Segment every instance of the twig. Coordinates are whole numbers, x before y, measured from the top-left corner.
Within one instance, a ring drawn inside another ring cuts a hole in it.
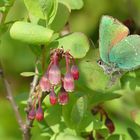
[[[41,45],[42,51],[42,67],[43,73],[45,71],[45,67],[46,59],[46,46],[45,45]]]
[[[12,92],[11,87],[7,79],[5,78],[2,67],[2,64],[0,64],[1,68],[0,71],[0,75],[2,79],[6,89],[7,97],[9,100],[15,113],[16,119],[19,125],[22,132],[24,132],[24,129],[25,127],[23,126],[25,126],[23,122],[22,118],[19,112],[18,107],[14,99]],[[23,134],[23,139],[26,140],[24,137],[24,133]]]
[[[32,105],[32,96],[34,92],[38,82],[39,77],[38,76],[38,72],[37,65],[36,67],[35,65],[35,71],[36,75],[35,75],[31,84],[31,86],[28,100],[27,105],[26,111],[27,113],[26,120],[25,124],[26,122],[25,127],[25,131],[24,131],[26,138],[26,140],[30,140],[31,136],[31,128],[33,124],[33,120],[28,119],[28,114],[31,109]],[[38,62],[38,59],[36,63],[36,66]]]
[[[63,29],[60,33],[61,36],[64,36],[70,33],[70,27],[68,22],[67,22]]]
[[[35,90],[38,83],[38,79],[39,79],[38,75],[38,71],[37,67],[35,67],[35,71],[36,75],[35,75],[31,84],[31,87],[28,100],[27,105],[27,107],[25,111],[27,112],[26,121],[24,132],[24,134],[26,138],[26,140],[30,140],[31,138],[31,129],[33,125],[34,120],[32,120],[28,119],[28,114],[32,107],[32,95],[33,95]],[[49,93],[47,93],[46,93],[42,95],[41,100],[42,102],[43,100],[48,94]],[[37,60],[36,65],[38,64],[39,60]]]

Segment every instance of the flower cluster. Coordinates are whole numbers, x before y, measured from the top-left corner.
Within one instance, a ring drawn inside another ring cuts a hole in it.
[[[68,103],[69,97],[69,92],[73,92],[75,88],[75,86],[74,81],[79,79],[79,73],[77,65],[75,64],[75,60],[71,54],[67,51],[65,53],[63,49],[56,49],[51,52],[50,61],[50,62],[47,69],[45,73],[41,78],[39,82],[39,87],[42,93],[43,92],[48,92],[49,94],[50,103],[53,105],[57,104],[58,102],[60,105],[64,105]],[[44,114],[40,104],[42,103],[40,102],[42,101],[38,100],[38,107],[37,111],[35,111],[35,107],[32,108],[29,113],[29,119],[35,119],[35,118],[39,121],[43,119]],[[66,69],[65,73],[62,73],[60,67],[60,62],[63,58],[64,59],[66,64]],[[60,87],[60,92],[57,94],[55,93],[55,89],[56,87]],[[34,104],[33,106],[35,106]]]
[[[78,68],[75,64],[74,58],[72,56],[68,51],[66,52],[65,52],[61,49],[56,49],[52,51],[51,56],[51,60],[49,65],[45,73],[42,77],[39,84],[42,90],[42,91],[46,92],[50,92],[49,96],[50,100],[50,103],[53,105],[57,103],[57,102],[62,105],[63,105],[67,104],[68,100],[68,92],[73,92],[75,87],[74,82],[74,80],[78,80],[79,76],[79,73]],[[64,58],[66,62],[66,73],[63,75],[61,72],[59,64],[60,60]],[[61,88],[60,92],[57,97],[54,89],[55,89],[56,86],[61,86]],[[72,61],[72,66],[70,65],[71,63]]]
[[[31,109],[28,114],[28,118],[31,120],[37,119],[36,120],[40,121],[44,119],[44,114],[43,110],[41,106],[41,93],[40,95],[41,91],[41,88],[38,86],[37,86],[33,96],[34,97],[34,101],[31,107]]]

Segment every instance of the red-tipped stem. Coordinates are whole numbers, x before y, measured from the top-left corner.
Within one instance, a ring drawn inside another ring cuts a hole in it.
[[[58,101],[60,105],[66,105],[68,103],[69,99],[69,94],[63,89],[62,88],[58,96]]]
[[[54,91],[54,87],[53,86],[49,95],[50,102],[53,106],[54,105],[57,103],[57,97]]]
[[[74,80],[78,80],[79,78],[79,71],[77,66],[76,65],[72,65],[71,69],[71,73],[73,76]]]

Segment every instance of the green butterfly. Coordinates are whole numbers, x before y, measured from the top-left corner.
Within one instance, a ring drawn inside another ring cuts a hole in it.
[[[140,36],[138,35],[129,35],[128,37],[129,31],[129,29],[124,25],[116,19],[110,16],[105,16],[107,15],[103,16],[102,16],[100,25],[99,36],[99,45],[100,57],[101,59],[97,61],[99,65],[100,66],[101,66],[106,74],[108,74],[112,75],[116,73],[122,75],[124,72],[136,69],[140,67]]]

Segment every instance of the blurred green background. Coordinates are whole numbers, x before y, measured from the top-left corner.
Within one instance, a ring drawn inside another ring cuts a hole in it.
[[[72,11],[69,21],[70,25],[71,31],[78,31],[83,32],[89,36],[93,40],[95,44],[98,42],[99,21],[101,16],[104,14],[110,15],[122,21],[129,18],[133,18],[136,23],[137,27],[140,27],[140,0],[84,0],[84,7],[80,10],[76,10]],[[2,35],[0,39],[1,40],[0,51],[0,57],[2,61],[6,75],[10,81],[11,85],[15,98],[17,102],[20,106],[20,111],[24,117],[24,108],[25,106],[20,103],[21,100],[25,100],[28,95],[30,84],[32,78],[25,78],[20,76],[20,73],[26,71],[34,71],[35,56],[32,52],[27,46],[27,44],[20,42],[12,40],[9,35],[9,31],[8,31]],[[115,121],[117,133],[126,133],[127,140],[131,140],[131,138],[128,134],[126,128],[133,126],[137,132],[140,132],[140,100],[140,94],[139,90],[134,91],[133,89],[127,89],[129,90],[124,90],[122,98],[105,103],[106,110],[108,111]],[[5,88],[0,80],[0,140],[21,140],[21,134],[12,109],[6,98]],[[7,22],[13,20],[20,20],[27,17],[27,11],[24,4],[23,0],[16,0],[13,6],[10,11],[6,20]],[[40,130],[36,124],[34,124],[35,126],[32,130],[34,134],[32,140],[44,140],[46,139],[40,136]],[[140,78],[137,78],[137,82],[140,82]],[[134,77],[132,83],[136,81]],[[131,121],[133,117],[134,121]]]

